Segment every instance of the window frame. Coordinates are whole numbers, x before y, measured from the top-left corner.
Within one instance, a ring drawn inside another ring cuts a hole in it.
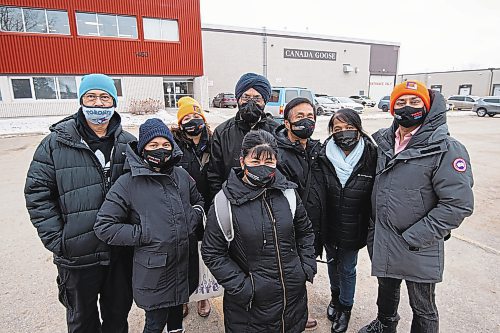
[[[181,35],[179,21],[178,19],[170,18],[150,17],[146,16],[142,16],[142,29],[143,37],[144,41],[149,42],[153,42],[174,43],[180,43],[181,39]],[[177,24],[177,40],[156,39],[146,38],[146,28],[145,30],[146,23],[145,23],[147,19],[160,21],[160,37],[162,37],[163,30],[161,28],[161,22],[164,21],[175,21]]]
[[[76,76],[66,75],[36,75],[32,76],[8,76],[10,90],[12,98],[12,102],[16,103],[31,102],[44,103],[65,102],[78,101],[78,91],[80,83]],[[51,78],[55,80],[55,84],[56,99],[37,99],[35,90],[34,81],[34,77],[41,78]],[[60,90],[59,77],[71,77],[75,79],[76,91],[76,98],[65,99],[61,98]],[[30,83],[31,98],[14,98],[14,91],[12,81],[16,79],[28,79]]]
[[[0,7],[5,7],[16,8],[21,9],[21,15],[22,19],[23,31],[14,31],[2,30],[0,26],[0,33],[28,34],[48,35],[65,36],[71,36],[71,27],[69,21],[69,14],[67,10],[63,9],[42,8],[36,7],[28,7],[5,5],[0,5]],[[25,10],[43,10],[45,19],[45,25],[46,31],[44,32],[30,31],[26,31],[26,27]],[[66,14],[68,25],[68,33],[62,33],[58,32],[56,33],[50,32],[47,13],[48,11],[53,12],[61,12]]]
[[[135,41],[140,39],[139,36],[138,17],[134,15],[124,15],[113,13],[90,12],[80,11],[75,11],[76,33],[77,37],[82,38],[97,38],[112,39],[129,40],[133,40]],[[97,35],[81,34],[79,33],[78,24],[78,14],[87,14],[95,16],[96,27],[97,31]],[[117,36],[107,36],[101,35],[99,24],[99,15],[105,15],[114,17],[117,29]],[[120,27],[118,17],[122,17],[133,18],[135,19],[136,37],[127,37],[129,36],[124,37],[120,36]]]

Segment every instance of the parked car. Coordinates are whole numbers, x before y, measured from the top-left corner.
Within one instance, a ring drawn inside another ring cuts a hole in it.
[[[340,104],[335,102],[329,98],[325,97],[316,97],[316,102],[318,103],[315,103],[316,107],[316,114],[319,115],[331,115],[341,108]]]
[[[212,103],[214,107],[224,108],[225,107],[233,107],[233,108],[237,107],[237,102],[234,94],[232,93],[220,93],[216,96],[215,96]]]
[[[384,112],[388,112],[390,107],[390,96],[383,96],[378,103],[377,107],[380,109]]]
[[[283,115],[284,109],[287,103],[296,97],[304,97],[310,100],[314,104],[314,96],[313,92],[309,89],[300,87],[273,87],[270,99],[266,105],[265,109],[265,113],[272,116],[276,120],[279,122],[283,122]]]
[[[473,111],[476,112],[479,117],[483,117],[486,115],[492,117],[495,115],[500,113],[500,96],[487,96],[489,97],[485,97],[479,98],[473,108]]]
[[[332,100],[334,103],[338,104],[340,108],[349,108],[354,110],[359,114],[363,113],[364,109],[364,105],[363,107],[360,103],[357,103],[353,100],[349,98],[345,97],[339,97],[329,96],[328,98]]]
[[[460,110],[472,110],[474,105],[479,97],[475,96],[469,96],[453,95],[455,96],[451,96],[447,99],[447,103],[449,103],[453,105],[453,109]]]
[[[350,98],[356,102],[362,104],[363,106],[374,107],[376,104],[376,102],[368,97],[369,96],[359,95],[354,95],[349,97]]]

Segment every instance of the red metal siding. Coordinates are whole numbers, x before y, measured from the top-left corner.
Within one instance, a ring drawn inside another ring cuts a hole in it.
[[[66,10],[68,13],[71,36],[0,32],[0,73],[84,74],[94,72],[128,75],[162,75],[199,76],[203,75],[201,29],[199,0],[115,0],[111,1],[93,0],[2,0],[0,5]],[[77,36],[76,13],[80,11],[137,16],[138,40],[129,39]],[[179,26],[179,42],[144,41],[142,17],[177,19]],[[146,57],[137,55],[143,52],[147,53]]]

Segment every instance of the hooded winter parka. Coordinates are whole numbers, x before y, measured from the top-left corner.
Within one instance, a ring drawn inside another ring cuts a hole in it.
[[[255,188],[243,183],[241,169],[234,169],[222,189],[231,204],[234,229],[234,238],[229,245],[219,227],[214,206],[209,211],[202,249],[203,260],[214,276],[225,289],[224,302],[225,332],[275,332],[298,333],[304,330],[307,320],[307,297],[305,281],[312,281],[316,271],[316,265],[313,246],[314,238],[312,227],[300,198],[296,195],[297,204],[294,219],[288,201],[281,190],[296,188],[295,184],[288,182],[280,172],[276,170],[276,180],[267,188]]]
[[[112,245],[134,246],[133,276],[132,281],[134,300],[140,308],[147,310],[169,307],[187,303],[189,298],[188,267],[189,236],[194,233],[196,227],[203,217],[203,201],[197,189],[194,181],[185,170],[179,167],[174,167],[166,173],[155,172],[137,155],[136,142],[132,142],[127,149],[127,158],[131,171],[117,180],[110,190],[97,216],[97,220],[94,228],[97,236],[105,242]],[[173,160],[178,159],[183,154],[174,142]]]
[[[419,130],[413,136],[405,149],[398,154],[394,154],[396,122],[390,127],[377,132],[372,136],[378,145],[378,159],[372,197],[374,223],[370,228],[368,249],[372,254],[372,275],[379,277],[387,277],[425,283],[441,282],[444,268],[444,238],[449,235],[451,230],[457,228],[473,211],[474,201],[472,189],[473,179],[469,156],[464,146],[449,135],[446,119],[446,106],[442,94],[431,91],[431,108]]]

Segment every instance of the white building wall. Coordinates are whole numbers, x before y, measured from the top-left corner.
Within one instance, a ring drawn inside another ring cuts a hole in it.
[[[361,91],[368,92],[370,47],[369,45],[324,41],[277,37],[269,37],[267,42],[268,48],[268,78],[273,86],[298,86],[312,89],[316,93],[322,93],[335,96],[342,96],[357,95]],[[326,60],[292,59],[284,57],[284,48],[336,52],[336,61]],[[350,64],[354,70],[348,73],[344,73],[343,64]]]
[[[433,85],[442,85],[442,92],[445,97],[458,94],[460,85],[472,84],[471,95],[482,96],[486,96],[491,94],[491,88],[496,84],[500,84],[500,70],[498,69],[491,71],[486,69],[484,70],[447,72],[433,73],[405,74],[398,76],[398,83],[406,79],[412,79],[421,81],[429,88]]]
[[[263,56],[262,37],[253,35],[247,35],[231,33],[225,33],[202,30],[204,71],[204,76],[206,77],[208,89],[208,96],[205,97],[203,103],[206,103],[206,97],[211,101],[218,93],[227,92],[234,92],[235,86],[241,75],[247,72],[254,72],[262,75],[263,64],[262,66]]]

